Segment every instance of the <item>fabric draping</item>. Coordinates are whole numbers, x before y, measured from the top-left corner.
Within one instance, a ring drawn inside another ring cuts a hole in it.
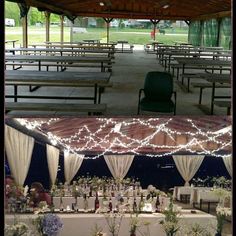
[[[232,156],[225,156],[227,157],[223,157],[223,160],[226,168],[231,177],[232,177]]]
[[[109,169],[112,175],[115,179],[119,179],[122,180],[126,175],[133,161],[134,157],[134,155],[104,155],[104,158]]]
[[[47,160],[49,171],[50,178],[51,182],[51,184],[54,184],[57,176],[58,165],[59,161],[59,149],[58,149],[55,147],[47,144],[46,146],[47,156]]]
[[[185,181],[185,186],[189,186],[189,182],[193,177],[196,173],[200,166],[204,158],[204,155],[173,155],[173,158],[177,168],[182,177]]]
[[[75,154],[73,153],[69,153],[68,151],[64,151],[64,173],[66,182],[69,184],[78,171],[83,161],[84,155]]]
[[[20,132],[15,129],[5,125],[5,147],[8,161],[12,175],[13,176],[16,183],[17,184],[23,186],[28,172],[32,156],[33,149],[34,145],[34,138],[24,134]]]

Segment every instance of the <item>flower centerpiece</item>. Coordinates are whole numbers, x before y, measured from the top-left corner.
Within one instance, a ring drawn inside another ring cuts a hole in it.
[[[188,230],[187,229],[186,236],[211,236],[211,234],[207,231],[205,227],[200,225],[201,224],[196,223],[194,224],[192,224]]]
[[[173,201],[171,196],[170,201],[168,208],[163,211],[164,216],[165,214],[165,219],[160,221],[159,223],[162,225],[164,230],[166,234],[166,236],[174,236],[180,228],[179,224],[178,223],[179,219],[178,218],[179,213],[178,211],[174,211],[173,205]]]
[[[231,216],[231,210],[230,208],[222,207],[222,206],[218,204],[216,208],[216,213],[217,223],[217,227],[216,232],[217,230],[216,236],[221,236],[223,228],[223,226],[225,222],[227,216]]]
[[[109,230],[111,236],[118,236],[119,234],[119,232],[122,221],[124,214],[119,212],[117,213],[109,212],[111,213],[106,213],[104,214]]]
[[[31,222],[36,226],[36,228],[37,232],[41,235],[48,236],[54,236],[58,235],[59,231],[62,229],[63,225],[63,224],[61,220],[57,215],[49,213],[50,214],[46,214],[43,216],[39,216]]]
[[[4,235],[9,236],[20,236],[27,235],[27,234],[29,230],[29,226],[22,222],[14,222],[14,224],[12,225],[8,225],[6,224],[5,226]]]

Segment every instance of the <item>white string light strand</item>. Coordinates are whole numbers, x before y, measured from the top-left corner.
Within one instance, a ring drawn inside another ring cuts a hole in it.
[[[196,153],[196,151],[191,149],[196,146],[197,146],[201,149],[197,151],[198,154],[208,154],[214,156],[228,156],[229,154],[220,155],[217,153],[226,148],[230,148],[232,144],[231,140],[223,142],[222,140],[218,141],[217,139],[225,135],[231,136],[232,129],[228,127],[221,132],[220,131],[208,131],[204,132],[190,119],[184,120],[188,122],[195,131],[184,131],[182,132],[170,129],[167,125],[172,121],[172,118],[167,119],[167,121],[155,126],[150,123],[153,122],[160,121],[160,118],[143,119],[143,120],[136,118],[130,119],[127,123],[125,120],[117,121],[111,118],[108,119],[104,118],[96,118],[102,123],[94,133],[85,125],[75,131],[75,133],[68,138],[64,138],[56,136],[49,132],[47,135],[52,142],[61,144],[66,149],[76,153],[81,152],[92,151],[98,147],[103,152],[93,157],[88,157],[85,159],[95,159],[107,153],[121,154],[126,153],[132,153],[136,155],[143,155],[139,150],[145,147],[153,150],[158,149],[171,149],[171,151],[160,154],[161,153],[149,154],[144,154],[147,156],[153,157],[168,156],[181,151],[186,151],[192,153]],[[121,123],[120,127],[126,127],[134,125],[146,127],[154,130],[151,134],[140,140],[133,137],[129,137],[128,134],[122,133],[121,129],[115,131],[112,128],[104,137],[100,137],[99,133],[104,131],[111,124],[115,126]],[[164,133],[168,137],[173,141],[176,141],[173,136],[186,135],[191,138],[186,144],[166,145],[158,145],[149,142],[160,132]],[[43,132],[42,125],[52,125],[53,122],[57,122],[60,118],[52,118],[47,121],[41,120],[42,121],[37,120],[31,121],[24,119],[17,119],[20,123],[22,125],[29,129],[37,129]],[[220,146],[218,148],[210,151],[204,148],[204,144],[210,141]],[[69,144],[76,142],[80,144],[84,142],[86,143],[80,147],[73,147]],[[89,134],[84,137],[80,134],[85,131]],[[115,132],[116,136],[112,141],[109,139]],[[116,150],[117,145],[123,148],[123,150]],[[125,144],[119,137],[126,140]],[[201,140],[197,139],[200,135]]]

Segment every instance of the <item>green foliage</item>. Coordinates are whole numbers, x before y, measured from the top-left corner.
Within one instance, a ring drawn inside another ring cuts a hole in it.
[[[18,26],[20,25],[20,11],[18,5],[15,3],[6,1],[4,2],[5,4],[5,18],[7,18],[14,19],[15,21],[15,25]]]
[[[179,213],[179,212],[174,211],[173,206],[173,200],[174,199],[170,198],[170,202],[167,210],[166,210],[162,213],[165,215],[165,219],[160,221],[159,223],[163,226],[164,231],[165,231],[167,236],[174,236],[180,228],[179,223],[178,225],[179,219],[178,217]]]
[[[28,14],[29,22],[30,25],[35,25],[37,23],[41,23],[45,22],[45,17],[43,12],[40,12],[36,9],[38,8],[33,8],[31,7]]]

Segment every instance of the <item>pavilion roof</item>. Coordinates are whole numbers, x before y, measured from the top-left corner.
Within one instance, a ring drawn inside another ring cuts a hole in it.
[[[75,16],[96,17],[136,19],[181,20],[185,20],[202,19],[222,17],[231,15],[231,0],[144,0],[79,0],[9,0],[11,1],[21,3],[25,3],[30,6],[35,7],[42,11],[47,11],[68,16]]]
[[[65,149],[69,147],[79,153],[89,154],[106,153],[117,153],[154,154],[167,153],[171,154],[176,153],[196,153],[196,152],[216,155],[220,153],[228,154],[232,152],[231,147],[231,117],[221,116],[183,117],[143,118],[35,118],[13,119],[7,119],[5,123],[24,132],[25,127],[28,127],[27,133],[31,132],[32,136],[44,135],[48,139],[53,139]],[[30,124],[31,130],[28,129]]]

